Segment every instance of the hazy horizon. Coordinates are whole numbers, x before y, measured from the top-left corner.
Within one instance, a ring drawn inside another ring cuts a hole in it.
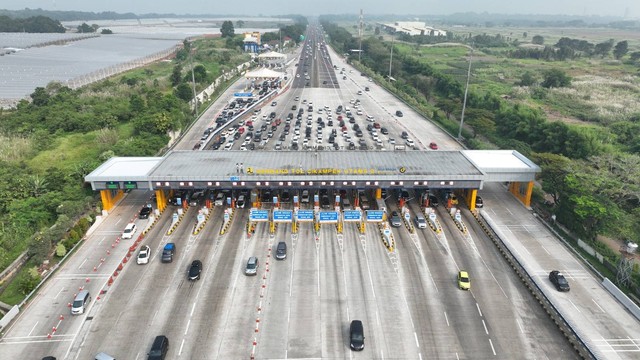
[[[194,14],[247,14],[252,16],[265,15],[298,14],[304,15],[343,14],[357,13],[362,9],[364,13],[377,15],[390,14],[443,15],[461,12],[467,12],[503,14],[566,15],[593,16],[592,15],[640,18],[640,0],[611,0],[606,2],[593,0],[567,0],[563,1],[547,0],[530,1],[516,0],[487,0],[480,2],[472,0],[462,0],[446,3],[430,0],[395,0],[391,8],[387,2],[379,0],[357,0],[346,3],[343,1],[329,0],[314,4],[287,0],[273,0],[269,2],[250,0],[238,3],[226,3],[216,4],[206,0],[192,0],[187,8],[181,3],[163,0],[111,0],[107,2],[91,2],[84,0],[5,0],[1,8],[9,10],[37,9],[61,11],[112,12],[141,14],[154,13],[172,13],[177,15]]]

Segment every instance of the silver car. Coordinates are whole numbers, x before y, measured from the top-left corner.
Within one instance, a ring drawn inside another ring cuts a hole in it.
[[[245,275],[257,275],[258,261],[257,257],[253,256],[248,259],[245,270]]]

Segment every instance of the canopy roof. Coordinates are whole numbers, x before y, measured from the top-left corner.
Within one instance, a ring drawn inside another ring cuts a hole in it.
[[[278,78],[284,76],[284,74],[280,72],[275,71],[265,68],[262,68],[249,72],[245,74],[245,78],[249,79],[258,78]]]
[[[259,55],[258,58],[263,59],[277,58],[279,59],[286,58],[286,55],[277,52],[271,51],[264,53]]]

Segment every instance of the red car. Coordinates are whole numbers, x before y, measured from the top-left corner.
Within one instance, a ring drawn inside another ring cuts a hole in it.
[[[245,130],[244,127],[240,127],[238,130],[238,133],[243,134]]]
[[[434,150],[438,150],[438,146],[435,142],[431,142],[429,145],[430,149]]]

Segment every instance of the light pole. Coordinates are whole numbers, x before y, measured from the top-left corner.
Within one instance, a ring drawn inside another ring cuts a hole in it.
[[[390,56],[389,72],[388,77],[389,77],[389,81],[391,81],[392,65],[393,53],[393,49],[394,37],[392,33],[391,51]]]
[[[464,122],[464,113],[465,113],[467,97],[470,77],[472,59],[473,51],[473,47],[470,47],[469,63],[468,67],[468,71],[465,89],[463,101],[463,105],[461,114],[461,118],[460,123],[458,135],[457,137],[458,141],[462,141],[462,130]]]

